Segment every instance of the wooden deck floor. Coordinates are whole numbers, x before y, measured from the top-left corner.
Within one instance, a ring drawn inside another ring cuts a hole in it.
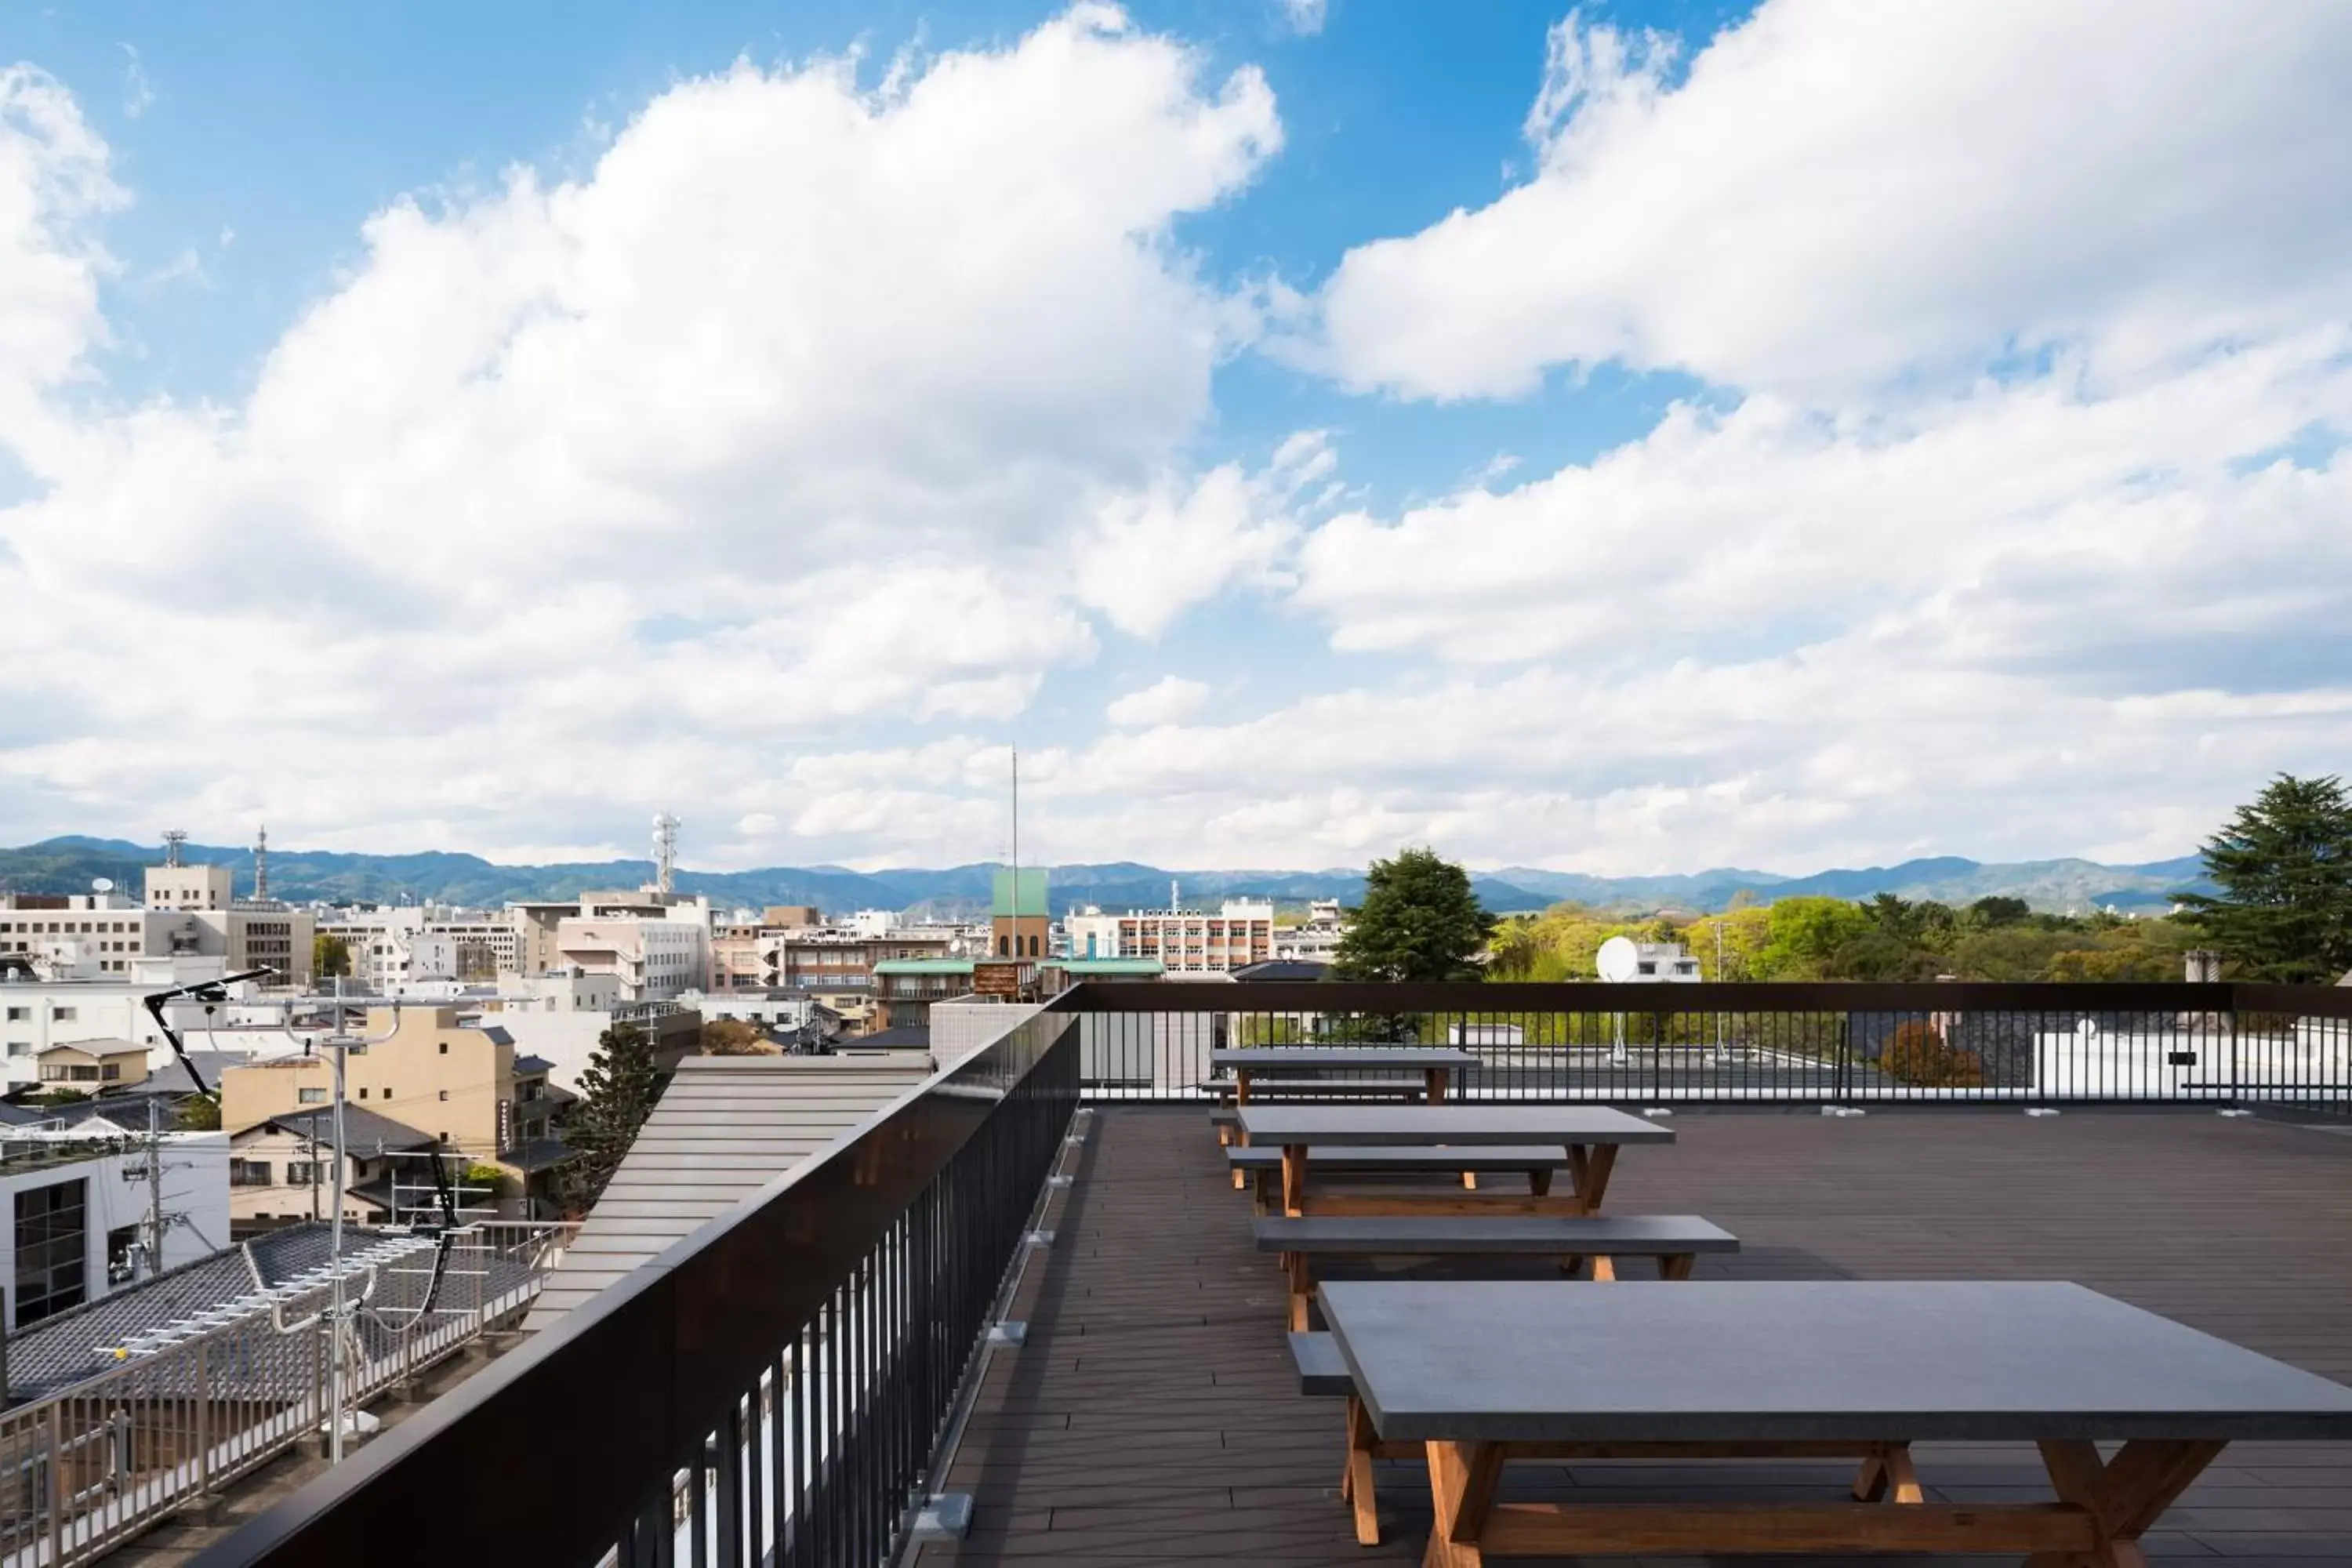
[[[1417,1463],[1381,1467],[1382,1545],[1359,1548],[1338,1495],[1340,1405],[1298,1395],[1284,1342],[1279,1270],[1250,1247],[1247,1199],[1233,1190],[1200,1110],[1117,1106],[1097,1110],[1048,1256],[1030,1266],[1016,1310],[1031,1324],[1026,1346],[994,1356],[950,1480],[977,1497],[967,1541],[921,1548],[926,1568],[1034,1559],[1082,1563],[1418,1563],[1430,1522],[1425,1476]],[[1740,1256],[1700,1262],[1700,1278],[2068,1278],[2311,1370],[2352,1384],[2352,1136],[2199,1113],[2073,1112],[2048,1120],[1987,1111],[1819,1116],[1683,1112],[1674,1148],[1627,1150],[1610,1194],[1614,1212],[1699,1212],[1743,1237]],[[2352,1563],[2352,1447],[2242,1445],[2226,1453],[2145,1541],[2152,1563]],[[1506,1497],[1667,1498],[1675,1496],[1836,1497],[1852,1467],[1754,1462],[1737,1466],[1523,1465],[1507,1472]],[[1921,1448],[1921,1479],[1944,1500],[2048,1497],[2031,1449]]]

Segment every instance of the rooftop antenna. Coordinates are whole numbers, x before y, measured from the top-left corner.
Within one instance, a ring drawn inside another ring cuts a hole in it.
[[[188,840],[189,835],[184,829],[168,829],[162,834],[164,854],[164,868],[177,868],[183,866],[182,847]]]
[[[392,1038],[400,1029],[400,1001],[391,1000],[392,1027],[382,1035],[352,1034],[347,1022],[342,977],[336,977],[331,1028],[324,1037],[299,1035],[289,1017],[281,1024],[282,1032],[301,1044],[307,1056],[322,1045],[332,1049],[332,1120],[334,1164],[329,1267],[331,1272],[331,1304],[329,1310],[329,1464],[340,1466],[344,1451],[345,1341],[349,1316],[345,1306],[342,1238],[347,1149],[344,1118],[347,1056]],[[316,1116],[310,1123],[315,1139]]]
[[[255,885],[253,897],[257,902],[268,900],[267,831],[264,824],[259,827],[254,851],[255,864]]]
[[[1017,918],[1020,913],[1018,872],[1020,864],[1018,833],[1019,813],[1018,781],[1018,753],[1016,745],[1011,749],[1011,795],[1012,815],[1011,859],[1013,909],[1011,912]]]
[[[1181,902],[1179,884],[1176,879],[1171,878],[1170,909],[1171,913],[1181,912]]]
[[[674,893],[677,832],[682,822],[666,811],[655,815],[652,824],[657,891],[666,897]]]

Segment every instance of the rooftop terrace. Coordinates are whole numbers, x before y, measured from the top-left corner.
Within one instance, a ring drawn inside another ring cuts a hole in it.
[[[1382,1545],[1358,1547],[1339,1493],[1340,1403],[1301,1395],[1283,1335],[1281,1272],[1251,1245],[1248,1199],[1234,1190],[1198,1109],[1114,1105],[1097,1110],[1070,1187],[1048,1210],[1055,1242],[1031,1265],[1010,1316],[1028,1322],[1026,1345],[993,1355],[948,1481],[976,1498],[969,1538],[919,1548],[923,1568],[1014,1562],[1371,1563],[1420,1561],[1432,1520],[1428,1489],[1419,1463],[1382,1463]],[[1742,1237],[1741,1254],[1699,1260],[1698,1279],[2068,1279],[2341,1382],[2352,1373],[2352,1135],[2191,1110],[2073,1110],[2051,1119],[1986,1110],[1884,1110],[1853,1120],[1783,1111],[1683,1111],[1673,1148],[1627,1150],[1611,1193],[1621,1212],[1704,1213]],[[2145,1541],[2152,1563],[2352,1563],[2352,1449],[2247,1443],[2226,1452]],[[1729,1488],[1756,1499],[1836,1496],[1852,1463],[1756,1462],[1684,1468],[1670,1494],[1655,1464],[1518,1465],[1505,1470],[1507,1497],[1614,1500]],[[2046,1499],[2048,1483],[2032,1449],[1921,1447],[1918,1466],[1932,1500]]]
[[[1300,1394],[1284,1339],[1284,1275],[1252,1242],[1249,1198],[1234,1189],[1203,1115],[1218,1049],[1251,1045],[1452,1040],[1475,1057],[1447,1093],[1471,1106],[1577,1101],[1673,1113],[1674,1145],[1627,1145],[1608,1193],[1615,1215],[1695,1213],[1732,1230],[1744,1249],[1698,1265],[1701,1279],[2069,1279],[2343,1383],[2352,1371],[2352,990],[2254,985],[1261,985],[1086,984],[863,1117],[790,1169],[749,1187],[415,1421],[249,1523],[199,1560],[211,1565],[362,1561],[430,1510],[438,1542],[520,1561],[589,1563],[895,1564],[921,1498],[944,1487],[976,1500],[966,1540],[918,1544],[917,1561],[1380,1563],[1419,1558],[1432,1513],[1417,1459],[1382,1467],[1382,1544],[1360,1548],[1339,1499],[1342,1403]],[[2231,1446],[2147,1538],[2157,1562],[2352,1563],[2352,1444]],[[1790,1499],[1844,1485],[1852,1466],[1778,1459],[1732,1465],[1525,1463],[1505,1470],[1505,1497]],[[1964,1526],[1975,1504],[2049,1498],[2032,1450],[1920,1447],[1920,1477]],[[2045,1509],[2070,1542],[2106,1513]],[[1027,1322],[1025,1343],[992,1344],[1000,1315]],[[2056,1461],[2076,1483],[2089,1460],[2076,1448]]]

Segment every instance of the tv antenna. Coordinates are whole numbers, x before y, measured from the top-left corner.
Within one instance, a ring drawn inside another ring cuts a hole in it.
[[[283,1034],[300,1044],[308,1056],[319,1046],[332,1049],[332,1143],[334,1163],[330,1260],[331,1302],[327,1314],[330,1324],[329,1341],[330,1465],[341,1465],[344,1449],[343,1394],[347,1316],[343,1282],[342,1228],[347,1167],[345,1125],[347,1055],[392,1038],[398,1031],[399,1000],[392,999],[393,1027],[381,1035],[352,1034],[348,1027],[341,977],[338,975],[328,1033],[305,1036],[296,1030],[289,1017],[280,1025]]]
[[[1613,984],[1633,982],[1639,974],[1639,953],[1635,942],[1621,934],[1602,942],[1596,954],[1596,968],[1601,980]],[[1627,1058],[1623,1013],[1613,1013],[1612,1063],[1623,1063]]]
[[[183,867],[183,847],[188,840],[189,835],[184,829],[168,829],[162,834],[164,857],[164,868],[176,868]]]

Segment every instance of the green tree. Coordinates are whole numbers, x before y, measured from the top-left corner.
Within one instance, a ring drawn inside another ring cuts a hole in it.
[[[1799,897],[1774,901],[1768,910],[1769,940],[1754,963],[1759,978],[1777,980],[1815,980],[1829,977],[1837,950],[1872,929],[1872,918],[1854,903],[1829,897]]]
[[[2179,893],[2185,918],[2247,978],[2288,983],[2330,982],[2352,968],[2352,803],[2339,776],[2302,779],[2281,773],[2202,847],[2208,875],[2223,889],[2221,896]]]
[[[2032,911],[2025,900],[2008,896],[1989,896],[1976,900],[1968,907],[1968,914],[1973,923],[1982,928],[1995,928],[2020,923],[2031,920]]]
[[[1394,982],[1475,979],[1479,975],[1471,960],[1485,947],[1495,922],[1478,901],[1465,868],[1442,859],[1433,849],[1407,847],[1389,860],[1375,860],[1367,872],[1367,892],[1340,942],[1332,969],[1335,979]]]
[[[718,1018],[705,1023],[700,1029],[699,1047],[702,1054],[715,1056],[777,1055],[781,1050],[756,1026],[743,1020]]]
[[[217,1100],[206,1095],[191,1094],[178,1104],[174,1115],[174,1125],[178,1130],[194,1131],[218,1131],[222,1127],[221,1110]]]
[[[352,959],[349,945],[343,938],[329,933],[317,933],[313,941],[313,977],[321,980],[351,975],[352,972]]]
[[[648,1036],[635,1025],[618,1022],[604,1030],[581,1079],[582,1097],[565,1128],[564,1138],[578,1155],[567,1171],[567,1198],[570,1205],[582,1210],[593,1204],[626,1153],[659,1099],[667,1079],[659,1069]]]

